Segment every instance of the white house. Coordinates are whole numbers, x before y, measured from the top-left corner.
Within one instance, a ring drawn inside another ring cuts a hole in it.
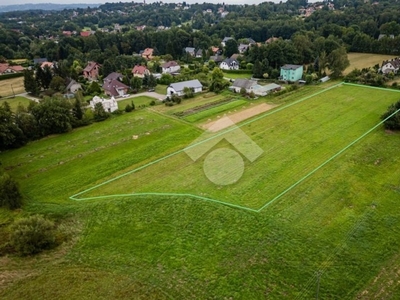
[[[94,109],[96,104],[99,103],[101,103],[105,111],[109,112],[113,112],[116,110],[118,110],[118,107],[117,102],[114,97],[111,97],[111,99],[106,99],[95,96],[90,102],[90,106],[93,110]]]
[[[180,68],[179,64],[175,61],[170,61],[161,65],[162,69],[162,73],[174,73],[179,71],[180,69]]]
[[[238,70],[239,68],[239,62],[235,59],[229,58],[227,58],[221,62],[219,66],[220,69],[227,70]]]
[[[388,74],[392,72],[396,75],[400,68],[400,58],[394,58],[394,59],[383,61],[382,65],[381,70],[383,74]]]
[[[194,92],[192,93],[197,93],[202,92],[202,84],[196,79],[197,80],[193,80],[175,83],[170,84],[167,89],[167,96],[170,96],[174,94],[180,96],[184,95],[184,88],[189,88]]]

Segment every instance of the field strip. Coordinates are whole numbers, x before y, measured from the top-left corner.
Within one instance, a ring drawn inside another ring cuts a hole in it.
[[[374,126],[324,162],[281,193],[265,204],[258,209],[255,209],[239,205],[214,199],[191,194],[187,192],[181,193],[159,193],[148,191],[141,193],[135,193],[112,195],[95,196],[79,198],[79,196],[102,186],[143,169],[167,159],[173,156],[183,152],[200,144],[207,142],[235,129],[235,128],[229,128],[213,136],[167,155],[144,165],[108,180],[69,197],[72,200],[85,200],[135,196],[184,196],[225,205],[232,207],[254,212],[259,212],[277,200],[302,182],[324,166],[349,148],[382,124],[386,119],[385,119]],[[341,83],[335,85],[281,107],[275,110],[266,113],[248,121],[238,125],[237,127],[241,127],[254,122],[274,113],[301,102],[341,85]],[[395,90],[381,89],[387,91],[393,91]],[[396,112],[388,117],[389,118],[398,112]]]
[[[387,120],[393,116],[397,113],[400,112],[400,109],[399,109],[385,119],[380,122],[356,139],[331,157],[321,164],[298,181],[271,200],[264,205],[259,209],[258,208],[257,212],[263,211],[262,210],[277,200],[295,187],[312,175],[331,161],[344,152],[349,148],[355,144],[381,125]]]

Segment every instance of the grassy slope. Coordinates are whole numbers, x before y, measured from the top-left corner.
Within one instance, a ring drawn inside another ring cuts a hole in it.
[[[202,166],[207,155],[203,155],[197,162],[193,162],[184,151],[165,160],[92,191],[87,195],[94,196],[143,192],[187,193],[214,199],[247,207],[258,209],[281,193],[371,128],[379,121],[380,113],[399,98],[399,93],[347,86],[341,86],[256,121],[240,128],[265,152],[254,163],[245,160],[246,167],[243,176],[237,183],[226,186],[218,186],[211,183],[205,175]],[[213,148],[213,140],[200,146],[205,148],[205,152],[211,152]],[[238,132],[234,131],[222,136],[229,140],[238,136]],[[227,177],[233,176],[238,169],[234,167]],[[221,147],[233,148],[228,143],[220,143]],[[176,182],[172,186],[170,182],[175,178]]]
[[[307,299],[315,296],[316,272],[321,269],[320,299],[352,299],[363,291],[385,267],[397,261],[400,242],[400,214],[397,209],[400,184],[400,175],[398,149],[400,134],[387,134],[379,129],[286,195],[282,199],[259,214],[246,212],[215,204],[188,199],[156,198],[114,199],[84,202],[65,202],[64,197],[80,187],[86,186],[129,163],[125,155],[129,141],[122,142],[121,138],[132,135],[131,129],[113,139],[105,134],[108,127],[115,133],[128,127],[128,121],[146,131],[154,123],[168,123],[173,121],[150,115],[154,122],[134,123],[133,116],[147,118],[145,111],[111,120],[67,135],[33,143],[22,149],[1,154],[0,158],[5,166],[23,164],[9,172],[20,179],[22,189],[31,199],[28,212],[73,213],[85,224],[83,236],[61,264],[50,266],[47,254],[40,256],[44,262],[40,264],[37,259],[31,264],[25,259],[8,258],[0,267],[2,274],[13,273],[16,283],[0,290],[0,298],[5,299],[28,298],[35,299],[51,298],[68,299],[78,296],[82,298],[88,293],[99,299],[138,299],[187,298],[282,299]],[[187,127],[175,122],[175,140],[163,132],[161,137],[151,133],[147,141],[139,140],[147,147],[133,147],[131,154],[139,159],[161,153],[152,149],[167,143],[165,149],[183,144],[185,138],[178,139]],[[83,150],[80,140],[84,137],[88,139],[92,148],[99,148],[113,141],[122,143],[111,150],[99,149],[103,156],[83,157],[79,165],[68,167]],[[57,172],[36,174],[24,179],[24,173],[35,173],[36,169],[59,160],[58,156],[71,158],[67,163],[56,166]],[[36,156],[25,159],[28,155],[44,151],[47,156],[47,164]],[[103,166],[105,159],[116,162],[110,172],[105,172]],[[64,189],[59,189],[55,183],[39,188],[46,180],[56,182],[61,180]],[[399,291],[393,290],[392,300],[399,296]],[[25,271],[32,275],[17,278]],[[49,146],[60,152],[46,151]],[[177,182],[176,178],[171,180],[171,186]],[[157,139],[162,139],[162,143],[154,144]]]

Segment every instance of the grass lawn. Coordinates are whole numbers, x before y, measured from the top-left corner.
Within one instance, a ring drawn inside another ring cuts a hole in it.
[[[0,96],[2,97],[6,97],[15,95],[20,94],[25,92],[24,83],[23,84],[24,78],[22,77],[16,77],[18,78],[13,78],[0,81]]]
[[[396,299],[400,297],[399,282],[395,280],[400,260],[400,213],[398,209],[400,190],[399,146],[400,134],[387,132],[378,128],[269,206],[258,213],[185,196],[161,196],[152,195],[133,197],[120,196],[82,201],[70,201],[68,197],[129,170],[181,149],[203,133],[197,127],[143,109],[58,136],[53,136],[31,143],[20,149],[0,153],[1,164],[19,183],[25,198],[24,210],[12,212],[0,209],[0,234],[4,233],[9,223],[22,215],[38,213],[73,221],[64,226],[77,229],[78,233],[73,241],[33,258],[0,257],[0,299],[106,299],[314,299],[319,274],[319,298],[324,299],[360,299],[375,298]],[[201,159],[195,163],[183,156],[173,156],[175,166],[166,160],[154,165],[157,171],[140,178],[127,176],[104,186],[102,191],[114,194],[151,190],[202,192],[204,196],[226,196],[225,200],[255,207],[266,202],[292,179],[300,176],[377,123],[388,105],[399,97],[397,93],[343,85],[241,127],[244,132],[265,151],[253,164],[247,161],[244,176],[235,185],[216,187],[206,182]],[[311,95],[320,87],[312,87],[272,99],[284,105]],[[222,141],[214,147],[232,147]]]
[[[0,104],[7,101],[10,105],[11,109],[15,112],[20,102],[24,107],[27,107],[29,104],[31,100],[27,98],[20,96],[16,96],[18,97],[12,98],[0,99]]]
[[[247,73],[228,73],[224,72],[224,77],[232,79],[244,78],[249,79],[252,77],[252,73],[251,72]]]
[[[167,87],[166,85],[162,85],[158,84],[155,88],[155,92],[160,93],[158,94],[166,95],[167,93]]]
[[[345,75],[349,73],[356,68],[359,69],[365,68],[372,67],[377,64],[381,65],[384,60],[386,60],[394,58],[394,56],[392,55],[373,54],[371,53],[348,53],[348,58],[350,62],[350,66],[344,70],[343,74]]]
[[[149,106],[151,101],[156,101],[156,104],[159,104],[160,101],[151,97],[145,96],[137,96],[139,97],[134,97],[123,100],[118,101],[118,107],[120,110],[124,110],[127,104],[131,104],[132,101],[135,105],[135,108],[139,108],[145,106],[145,107]]]

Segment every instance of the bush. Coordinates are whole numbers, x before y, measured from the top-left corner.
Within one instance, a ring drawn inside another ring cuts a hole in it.
[[[5,173],[0,176],[0,207],[7,207],[10,209],[16,209],[21,207],[22,203],[22,197],[19,191],[19,189],[17,183],[6,173]]]
[[[0,82],[1,80],[5,80],[7,79],[21,77],[25,75],[22,73],[10,73],[12,74],[8,74],[2,75],[0,77]]]
[[[23,256],[35,254],[40,252],[46,249],[49,249],[55,246],[55,227],[53,222],[42,217],[42,216],[37,215],[19,220],[11,226],[11,231],[10,244],[18,254]]]
[[[127,104],[125,108],[125,112],[131,112],[133,110],[131,105],[129,104]]]
[[[153,100],[150,102],[150,106],[154,106],[156,104],[155,100]]]

